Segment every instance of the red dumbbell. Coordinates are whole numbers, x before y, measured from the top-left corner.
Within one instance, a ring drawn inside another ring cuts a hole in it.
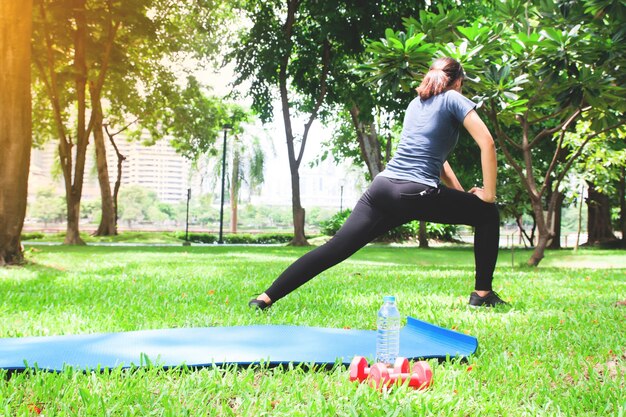
[[[384,364],[378,363],[371,367],[369,375],[372,385],[380,389],[384,386],[389,386],[395,384],[403,384],[408,381],[408,385],[415,389],[424,389],[430,386],[432,382],[432,371],[427,362],[422,361],[415,364],[411,373],[390,373],[388,369]]]
[[[367,359],[361,356],[355,356],[352,361],[349,368],[350,374],[349,381],[357,381],[361,382],[368,378],[370,373],[370,369],[368,365]]]
[[[349,381],[357,381],[362,382],[366,380],[370,375],[370,371],[371,369],[368,365],[366,358],[359,356],[355,356],[352,361],[349,368],[350,374]],[[393,370],[390,372],[395,374],[408,373],[410,370],[410,365],[408,359],[402,357],[398,357],[395,362]]]
[[[419,384],[415,388],[421,389],[425,389],[429,387],[432,383],[433,373],[431,368],[428,363],[429,362],[424,361],[420,361],[415,363],[412,369],[412,374],[417,376],[417,380]]]
[[[396,361],[395,361],[393,370],[390,371],[390,373],[398,374],[411,372],[410,371],[410,364],[408,359],[403,357],[397,357]]]

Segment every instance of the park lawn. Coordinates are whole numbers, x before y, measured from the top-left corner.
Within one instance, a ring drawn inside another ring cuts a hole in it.
[[[266,288],[281,271],[308,248],[219,246],[193,247],[83,247],[39,246],[27,248],[28,266],[0,269],[0,337],[76,334],[163,328],[247,325],[254,324],[291,324],[344,328],[373,329],[383,294],[396,294],[402,313],[478,337],[479,351],[467,361],[429,361],[434,371],[434,385],[426,391],[413,391],[403,386],[384,393],[348,381],[346,368],[339,366],[326,370],[301,366],[269,369],[264,367],[164,371],[156,367],[88,374],[70,370],[59,373],[31,372],[10,375],[0,370],[0,415],[93,416],[117,415],[366,416],[471,416],[476,415],[501,416],[626,416],[626,251],[551,251],[538,268],[520,267],[530,252],[502,250],[494,286],[502,297],[512,302],[511,308],[473,309],[466,305],[473,282],[473,255],[470,248],[438,248],[428,249],[369,246],[279,302],[268,312],[251,311],[246,305],[249,298]]]

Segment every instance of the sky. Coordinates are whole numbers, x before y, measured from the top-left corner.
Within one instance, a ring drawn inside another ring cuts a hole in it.
[[[307,141],[300,170],[303,205],[314,203],[324,196],[326,204],[334,204],[343,208],[353,206],[359,198],[365,187],[362,171],[353,167],[348,163],[337,165],[329,161],[319,167],[311,167],[312,163],[319,157],[322,151],[322,144],[332,136],[332,126],[326,127],[317,120],[312,124]],[[267,132],[266,136],[272,141],[271,145],[266,146],[266,169],[265,173],[266,181],[262,194],[270,194],[261,200],[269,204],[279,200],[282,204],[291,205],[290,184],[287,180],[290,176],[285,135],[280,103],[277,99],[274,107],[275,113],[274,120],[264,126]],[[226,97],[232,90],[231,82],[235,79],[232,63],[217,71],[211,68],[198,68],[194,75],[204,84],[210,87],[212,94],[221,97]],[[297,135],[303,131],[306,117],[296,118],[292,122],[294,131]],[[251,98],[243,96],[237,103],[249,108],[251,104]],[[318,194],[331,194],[336,201],[330,202],[327,196]],[[239,86],[239,91],[245,91],[246,85]],[[321,178],[318,182],[314,181],[311,177]],[[315,185],[313,189],[308,185]]]

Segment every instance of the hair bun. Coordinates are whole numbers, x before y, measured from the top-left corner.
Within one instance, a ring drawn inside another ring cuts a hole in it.
[[[457,80],[464,77],[464,73],[461,64],[457,61],[448,57],[442,57],[444,58],[439,58],[433,62],[417,90],[419,95],[422,100],[425,100],[444,91]]]

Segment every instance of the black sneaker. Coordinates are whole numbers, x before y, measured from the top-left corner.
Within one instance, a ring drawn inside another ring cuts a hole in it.
[[[249,301],[248,306],[252,308],[260,310],[264,310],[268,309],[271,305],[272,304],[267,304],[265,301],[256,299],[254,298]]]
[[[493,307],[499,305],[508,305],[508,303],[502,300],[499,296],[495,291],[491,291],[490,293],[483,297],[479,296],[476,292],[472,292],[470,296],[469,303],[470,306],[482,306]]]

